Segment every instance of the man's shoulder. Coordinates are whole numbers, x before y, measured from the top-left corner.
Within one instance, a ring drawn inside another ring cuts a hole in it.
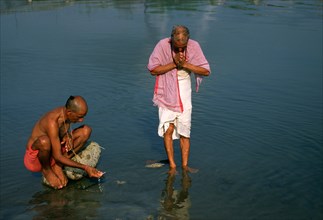
[[[164,38],[159,41],[159,44],[169,44],[171,39],[168,37],[166,38]]]
[[[59,107],[55,108],[49,111],[43,116],[41,120],[46,122],[47,123],[55,123],[53,124],[57,123],[58,119],[60,116],[62,112],[62,107]]]
[[[199,45],[198,41],[191,39],[189,39],[188,44],[189,45],[190,45],[194,46]]]

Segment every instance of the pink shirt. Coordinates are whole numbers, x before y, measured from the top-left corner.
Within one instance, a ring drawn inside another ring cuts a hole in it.
[[[155,85],[153,101],[155,105],[169,109],[176,112],[183,112],[183,108],[180,97],[178,84],[177,73],[177,69],[174,69],[166,73],[156,76],[156,80]],[[170,40],[170,38],[165,38],[158,42],[149,58],[149,62],[147,66],[148,70],[151,71],[157,67],[161,65],[165,65],[169,63],[173,62]],[[205,57],[201,48],[198,42],[193,40],[189,39],[187,46],[186,53],[187,62],[193,64],[193,65],[202,67],[206,69],[210,72],[210,67],[208,62]],[[196,80],[196,92],[198,92],[199,86],[202,80],[202,76],[195,74]]]

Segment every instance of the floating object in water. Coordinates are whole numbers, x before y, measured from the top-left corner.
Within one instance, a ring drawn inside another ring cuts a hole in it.
[[[169,164],[169,161],[167,160],[147,160],[146,163],[145,167],[148,168],[158,168],[162,167],[166,164]]]
[[[119,185],[127,184],[126,183],[126,181],[116,180],[115,182]]]
[[[165,164],[164,163],[156,162],[157,163],[146,164],[146,166],[144,167],[149,168],[159,168],[164,166]]]

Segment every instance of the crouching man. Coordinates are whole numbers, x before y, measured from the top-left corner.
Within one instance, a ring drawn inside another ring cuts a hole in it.
[[[63,166],[73,167],[85,170],[89,177],[93,177],[100,178],[104,173],[93,167],[76,162],[70,159],[74,155],[80,150],[90,137],[91,133],[91,129],[88,125],[83,125],[70,132],[70,127],[72,123],[83,122],[88,110],[87,104],[84,98],[80,96],[70,96],[64,106],[58,107],[48,112],[39,119],[33,127],[31,135],[28,140],[24,160],[25,167],[32,172],[42,172],[43,175],[47,183],[52,187],[56,189],[60,189],[66,186],[69,181],[63,171]]]

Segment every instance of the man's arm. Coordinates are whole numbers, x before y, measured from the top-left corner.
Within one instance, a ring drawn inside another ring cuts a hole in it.
[[[201,47],[197,41],[190,41],[191,43],[190,56],[191,58],[189,62],[187,62],[187,60],[180,59],[181,64],[182,68],[195,73],[202,76],[209,76],[210,74],[210,70],[208,62],[205,57]]]
[[[205,76],[209,76],[210,72],[206,69],[202,67],[196,66],[185,61],[182,65],[183,69],[185,69],[191,72],[193,72],[199,75]]]
[[[209,74],[210,72],[206,69],[202,67],[196,66],[185,61],[184,61],[182,65],[180,66],[184,69],[188,70],[189,72],[193,72],[200,75],[205,76],[209,76]],[[160,75],[172,70],[178,67],[176,65],[173,61],[172,63],[166,64],[168,65],[159,66],[149,72],[151,72],[151,75]]]
[[[59,162],[64,165],[82,169],[86,171],[90,177],[95,177],[100,178],[104,173],[100,171],[93,167],[76,162],[64,156],[63,155],[61,151],[61,146],[60,142],[59,135],[58,123],[54,120],[49,122],[48,121],[47,129],[47,133],[51,142],[52,148],[52,155],[55,160],[55,161]]]
[[[59,137],[59,133],[58,124],[56,121],[49,121],[47,127],[47,133],[49,137],[52,147],[52,155],[55,160],[56,161],[61,163],[67,166],[70,166],[82,169],[85,169],[85,165],[80,164],[65,157],[63,155],[61,151],[61,145]]]
[[[176,68],[176,64],[173,62],[170,63],[165,65],[161,65],[157,67],[150,71],[151,75],[160,75],[172,70]]]

